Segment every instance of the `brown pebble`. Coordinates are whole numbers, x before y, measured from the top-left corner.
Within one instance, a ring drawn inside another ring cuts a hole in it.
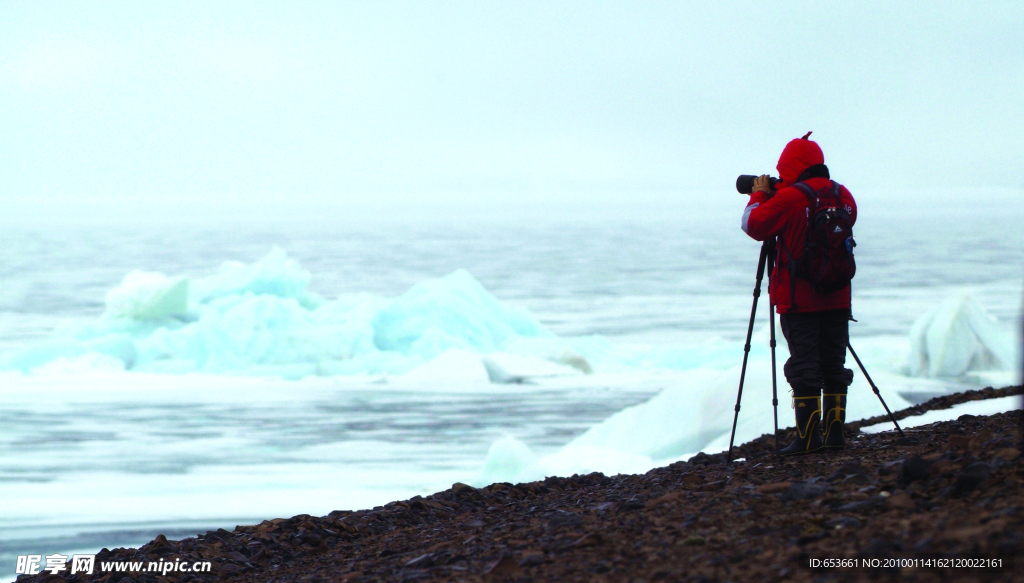
[[[646,503],[650,506],[654,506],[662,504],[671,502],[678,501],[681,495],[679,492],[672,492],[662,496],[649,501]]]
[[[1020,454],[1019,450],[1015,448],[1004,448],[999,450],[995,454],[995,456],[1007,461],[1011,461],[1017,458]]]
[[[962,449],[967,449],[970,444],[970,440],[967,436],[961,435],[951,435],[947,443],[947,448]]]
[[[757,492],[764,494],[772,494],[782,492],[792,486],[792,482],[788,481],[772,483],[763,485],[757,488]]]
[[[691,474],[684,475],[680,480],[684,483],[694,485],[703,483],[703,479],[700,475],[691,473]]]
[[[914,509],[916,505],[910,495],[903,491],[898,491],[891,494],[888,499],[889,505],[893,507],[907,510]]]
[[[520,568],[518,563],[514,558],[509,555],[505,555],[491,564],[485,569],[484,574],[493,575],[505,575],[512,574],[519,571]]]
[[[573,542],[570,546],[573,547],[580,547],[595,546],[600,544],[604,541],[600,534],[596,533],[588,533]]]
[[[984,443],[992,439],[993,435],[991,431],[986,428],[983,428],[975,434],[969,441],[969,449],[976,451],[980,451],[983,447]]]

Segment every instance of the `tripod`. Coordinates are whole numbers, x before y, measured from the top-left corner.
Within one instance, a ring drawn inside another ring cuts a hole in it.
[[[776,239],[772,238],[763,242],[758,263],[751,313],[746,338],[736,403],[734,409],[734,417],[727,458],[728,463],[732,461],[732,454],[741,401],[757,306],[761,291],[761,285],[766,268],[770,276],[775,264],[775,251]],[[771,364],[772,373],[772,398],[774,421],[774,454],[778,457],[778,410],[776,360],[775,312],[773,303],[769,300]],[[847,346],[872,389],[882,404],[887,414],[894,424],[901,437],[905,435],[870,376],[848,340]]]

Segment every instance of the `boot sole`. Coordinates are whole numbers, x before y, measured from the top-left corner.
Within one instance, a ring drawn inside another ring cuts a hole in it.
[[[779,453],[779,457],[789,457],[809,454],[821,451],[825,449],[825,446],[821,446],[815,449],[811,449],[797,452],[785,453]]]

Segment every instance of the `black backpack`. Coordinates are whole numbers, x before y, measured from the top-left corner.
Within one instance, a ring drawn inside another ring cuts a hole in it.
[[[851,216],[840,200],[840,185],[831,180],[831,186],[817,191],[801,181],[793,185],[807,196],[810,206],[804,254],[796,263],[796,276],[809,281],[817,294],[826,294],[840,290],[848,286],[856,272],[853,250],[856,244],[853,238]]]

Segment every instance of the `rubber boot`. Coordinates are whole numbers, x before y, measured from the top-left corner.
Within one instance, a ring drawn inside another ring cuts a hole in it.
[[[823,450],[824,444],[820,426],[821,396],[807,396],[805,397],[794,397],[795,414],[798,437],[793,443],[779,451],[780,456],[798,455]]]
[[[825,392],[823,396],[824,424],[824,447],[831,449],[842,449],[846,447],[846,443],[843,431],[846,413],[847,394]]]

